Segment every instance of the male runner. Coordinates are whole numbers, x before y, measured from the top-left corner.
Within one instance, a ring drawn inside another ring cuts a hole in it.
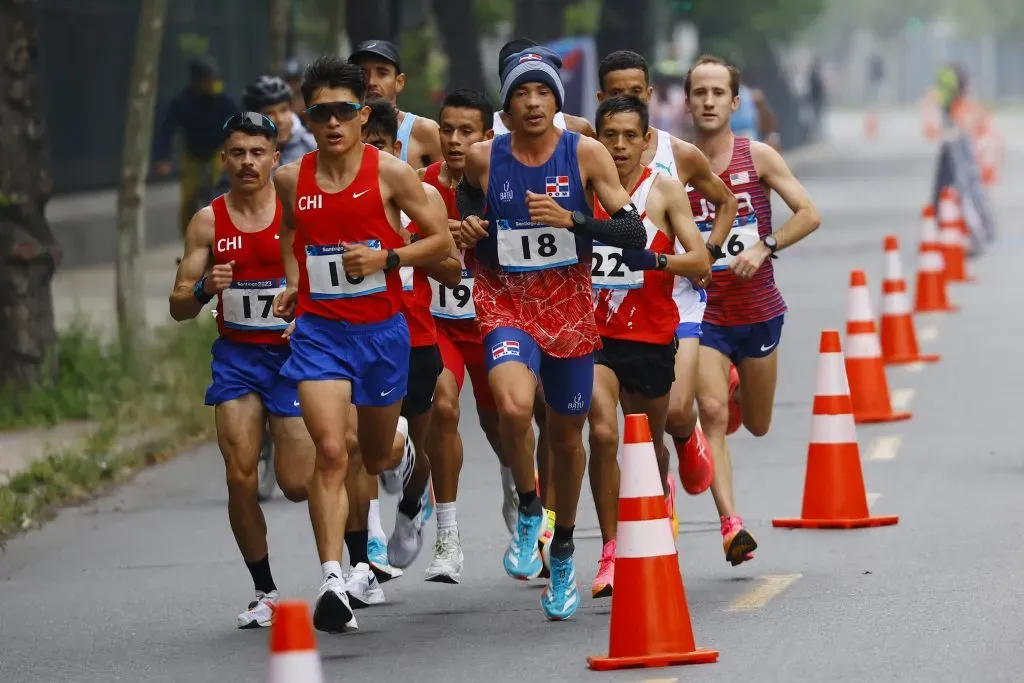
[[[679,313],[679,323],[676,333],[679,343],[676,355],[675,374],[666,429],[671,436],[678,455],[680,478],[686,491],[695,495],[707,489],[713,478],[713,465],[703,433],[698,425],[694,407],[699,341],[706,300],[703,288],[710,282],[709,276],[695,281],[678,276],[675,280],[673,296]],[[697,188],[716,209],[714,225],[705,242],[714,262],[738,211],[736,199],[725,183],[711,171],[707,158],[694,146],[656,128],[651,128],[651,139],[641,158],[641,163],[678,180],[685,186]],[[632,95],[649,104],[653,92],[648,64],[641,55],[630,51],[618,51],[609,54],[600,62],[598,100],[621,95]],[[667,473],[669,456],[664,443],[658,443],[659,465],[663,474]],[[672,479],[668,478],[665,491],[674,497]],[[677,528],[677,524],[673,501],[673,526]],[[682,252],[681,245],[677,244],[677,251]]]
[[[271,312],[271,301],[284,287],[285,274],[278,243],[282,209],[269,178],[278,161],[276,129],[270,119],[249,111],[229,118],[223,127],[228,136],[220,156],[230,178],[230,190],[194,215],[187,227],[184,252],[169,301],[170,315],[179,321],[195,318],[209,301],[217,297],[217,320],[220,336],[212,346],[212,383],[206,395],[206,405],[214,405],[218,439],[227,474],[229,523],[256,588],[256,598],[238,618],[238,628],[269,627],[279,595],[269,567],[266,523],[257,499],[257,469],[267,414],[277,453],[276,479],[288,500],[305,501],[307,483],[312,474],[314,448],[301,418],[296,383],[278,375],[290,352],[282,333],[288,324]]]
[[[312,135],[305,127],[297,114],[292,111],[293,91],[283,78],[264,75],[243,89],[242,98],[243,106],[248,110],[258,112],[273,120],[278,132],[278,145],[280,153],[280,164],[284,165],[294,161],[316,148],[316,142]]]
[[[735,136],[730,128],[730,117],[739,105],[740,72],[721,59],[707,55],[700,58],[688,73],[684,84],[697,132],[697,146],[709,158],[712,170],[731,186],[739,201],[739,214],[725,244],[725,256],[713,265],[701,340],[697,387],[699,414],[716,464],[711,488],[720,516],[726,559],[734,566],[752,558],[756,543],[734,511],[731,456],[725,439],[730,421],[730,360],[738,370],[742,422],[754,436],[764,436],[770,427],[777,375],[777,353],[786,306],[774,280],[771,256],[805,238],[820,225],[820,216],[807,191],[793,175],[780,154],[766,144]],[[702,233],[711,231],[714,211],[697,189],[689,192],[692,210]],[[773,234],[770,194],[774,189],[794,213],[791,218]]]
[[[406,76],[401,70],[399,52],[394,44],[383,40],[370,40],[359,44],[350,56],[349,62],[357,65],[362,69],[367,86],[367,97],[386,99],[397,108],[397,100],[405,86]],[[415,169],[421,168],[442,158],[438,133],[438,125],[432,120],[407,112],[400,112],[398,138],[401,148],[400,159],[409,163]]]
[[[672,297],[675,276],[701,281],[710,273],[711,261],[688,205],[685,188],[678,181],[641,163],[641,157],[651,138],[647,106],[635,96],[619,96],[602,100],[596,115],[598,139],[614,158],[622,188],[628,189],[646,228],[646,249],[638,252],[594,244],[592,278],[595,295],[595,318],[603,347],[595,353],[594,391],[590,409],[590,482],[604,545],[592,591],[593,597],[610,597],[613,587],[620,471],[616,460],[619,445],[618,408],[620,396],[625,414],[647,414],[654,444],[662,444],[676,361],[679,314]],[[595,218],[608,218],[600,205],[595,201]],[[666,495],[666,503],[674,515],[673,497]],[[677,241],[685,249],[681,255],[674,252]],[[663,482],[668,478],[667,463],[661,474]]]
[[[324,578],[312,620],[319,631],[337,632],[356,626],[339,565],[348,509],[345,483],[348,461],[346,440],[351,405],[357,406],[359,451],[366,471],[374,475],[397,468],[406,487],[389,544],[405,549],[415,544],[422,488],[413,492],[408,486],[417,481],[425,488],[429,480],[429,464],[408,448],[397,464],[392,448],[408,380],[409,330],[402,312],[400,265],[423,266],[440,262],[448,255],[450,241],[443,214],[431,203],[410,166],[361,142],[361,129],[370,114],[363,104],[365,86],[361,69],[333,56],[323,56],[306,69],[302,89],[311,127],[319,148],[297,162],[281,167],[273,178],[284,209],[280,242],[288,286],[275,300],[275,314],[286,318],[299,312],[291,339],[292,354],[280,374],[298,382],[303,417],[316,446],[316,462],[310,488],[310,511]],[[421,239],[407,246],[399,233],[402,210],[420,227]]]
[[[561,109],[564,93],[554,52],[537,47],[507,58],[501,92],[504,110],[511,115],[511,133],[472,145],[457,196],[464,221],[460,227],[462,244],[476,245],[477,272],[473,290],[478,322],[483,335],[489,382],[497,403],[502,450],[512,467],[520,502],[516,529],[503,560],[507,574],[523,580],[538,577],[543,567],[537,544],[544,517],[536,489],[533,461],[528,439],[538,380],[542,383],[548,408],[548,439],[561,460],[554,472],[559,514],[550,546],[551,577],[540,602],[549,619],[568,619],[580,605],[573,564],[573,531],[584,466],[582,434],[593,386],[593,352],[601,345],[594,320],[590,273],[592,239],[623,248],[642,248],[646,243],[646,229],[618,179],[611,156],[598,141],[554,127],[554,114]],[[614,218],[607,220],[592,219],[589,199],[593,193]]]

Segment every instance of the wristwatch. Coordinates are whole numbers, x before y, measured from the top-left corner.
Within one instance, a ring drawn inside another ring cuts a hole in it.
[[[705,245],[710,254],[712,258],[712,262],[724,257],[725,254],[721,247],[713,244],[709,242],[706,242]]]
[[[774,235],[769,235],[764,237],[761,241],[768,247],[772,255],[774,255],[778,248],[778,243]]]
[[[389,249],[387,252],[385,267],[385,270],[392,270],[400,266],[400,257],[394,249]]]
[[[668,260],[667,255],[662,253],[657,253],[657,261],[656,270],[664,270],[668,264]]]
[[[587,216],[579,210],[574,210],[571,214],[571,219],[573,224],[572,229],[579,229],[583,228],[586,224],[587,220]]]

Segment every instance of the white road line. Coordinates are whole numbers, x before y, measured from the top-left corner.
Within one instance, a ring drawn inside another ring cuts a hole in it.
[[[905,411],[916,394],[916,389],[897,389],[892,391],[891,396],[891,404],[893,409],[899,411]]]
[[[786,575],[768,575],[760,577],[760,583],[754,588],[735,599],[725,611],[732,612],[746,612],[760,610],[771,600],[783,592],[798,579],[802,577],[802,574],[790,574]]]
[[[867,499],[869,510],[877,500],[881,497],[882,493],[867,493]]]
[[[883,436],[874,440],[869,448],[869,452],[868,459],[874,461],[881,461],[892,460],[897,456],[902,440],[902,436]]]
[[[922,372],[926,364],[922,362],[915,362],[903,366],[908,372],[917,373]]]
[[[918,340],[924,342],[934,342],[938,337],[938,328],[933,326],[926,326],[928,327],[923,327],[918,331],[917,336]]]
[[[659,678],[655,679],[644,679],[643,683],[678,683],[679,679],[677,678]]]

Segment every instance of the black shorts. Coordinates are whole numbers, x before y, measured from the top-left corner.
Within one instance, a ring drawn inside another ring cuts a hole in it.
[[[407,392],[402,404],[401,415],[409,420],[425,413],[431,408],[437,379],[443,370],[443,365],[439,347],[435,344],[431,346],[412,347],[410,351],[408,383]]]
[[[679,342],[675,339],[669,344],[655,344],[602,337],[602,348],[596,351],[594,355],[595,364],[608,367],[615,373],[623,391],[640,395],[648,399],[660,398],[668,394],[675,379],[674,369],[676,352]]]

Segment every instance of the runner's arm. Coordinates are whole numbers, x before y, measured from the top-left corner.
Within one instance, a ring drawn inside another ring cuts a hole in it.
[[[421,117],[416,120],[413,129],[412,136],[417,144],[419,156],[415,161],[426,166],[443,159],[441,148],[439,132],[439,125],[434,121]]]
[[[282,208],[282,212],[279,231],[281,258],[286,277],[286,286],[290,289],[297,290],[299,282],[299,267],[293,249],[295,232],[294,227],[294,204],[300,160],[278,168],[273,177],[273,181]]]
[[[715,218],[707,244],[721,249],[727,239],[737,214],[738,204],[736,197],[721,178],[712,171],[708,160],[700,150],[691,145],[685,145],[681,141],[673,140],[673,149],[678,167],[688,171],[689,182],[697,192],[715,207]]]
[[[653,188],[658,191],[658,199],[663,205],[663,210],[673,241],[678,240],[685,250],[685,254],[672,254],[667,257],[668,263],[666,270],[676,275],[698,281],[710,272],[711,262],[710,254],[705,247],[699,230],[696,225],[685,189],[679,182],[667,177],[659,177]]]
[[[586,235],[610,246],[626,249],[643,249],[646,245],[646,230],[629,194],[621,185],[614,162],[609,152],[600,142],[581,136],[578,146],[579,167],[585,183],[612,218],[608,220],[598,220],[588,216],[583,228],[573,228],[574,232]]]
[[[821,216],[805,187],[796,179],[780,154],[770,146],[763,143],[751,142],[751,151],[757,174],[768,187],[778,193],[793,212],[791,218],[773,234],[778,243],[778,250],[782,250],[800,241],[816,230],[820,226]]]
[[[567,130],[578,133],[581,135],[596,139],[596,132],[591,124],[583,117],[565,114],[564,116]]]
[[[444,231],[448,237],[449,247],[449,252],[445,259],[438,264],[423,268],[427,275],[442,284],[449,287],[455,287],[461,282],[462,268],[458,250],[450,230]],[[432,186],[424,184],[424,189],[427,194],[429,201],[447,216],[447,208],[438,190]]]
[[[197,292],[198,283],[203,280],[211,261],[211,250],[214,239],[214,220],[213,209],[207,206],[195,214],[187,227],[185,236],[184,253],[176,274],[175,283],[169,298],[169,311],[172,318],[178,322],[197,317],[204,307],[214,296],[205,291]]]
[[[466,164],[463,177],[456,189],[456,198],[457,206],[460,216],[464,219],[469,216],[482,217],[486,208],[486,189],[483,183],[489,171],[490,141],[485,141],[472,144],[466,158]]]
[[[451,238],[447,226],[447,214],[442,201],[441,206],[429,200],[420,179],[412,167],[395,157],[380,155],[380,177],[389,188],[392,202],[420,228],[420,239],[396,250],[400,265],[426,267],[438,264],[446,258],[450,250]]]

